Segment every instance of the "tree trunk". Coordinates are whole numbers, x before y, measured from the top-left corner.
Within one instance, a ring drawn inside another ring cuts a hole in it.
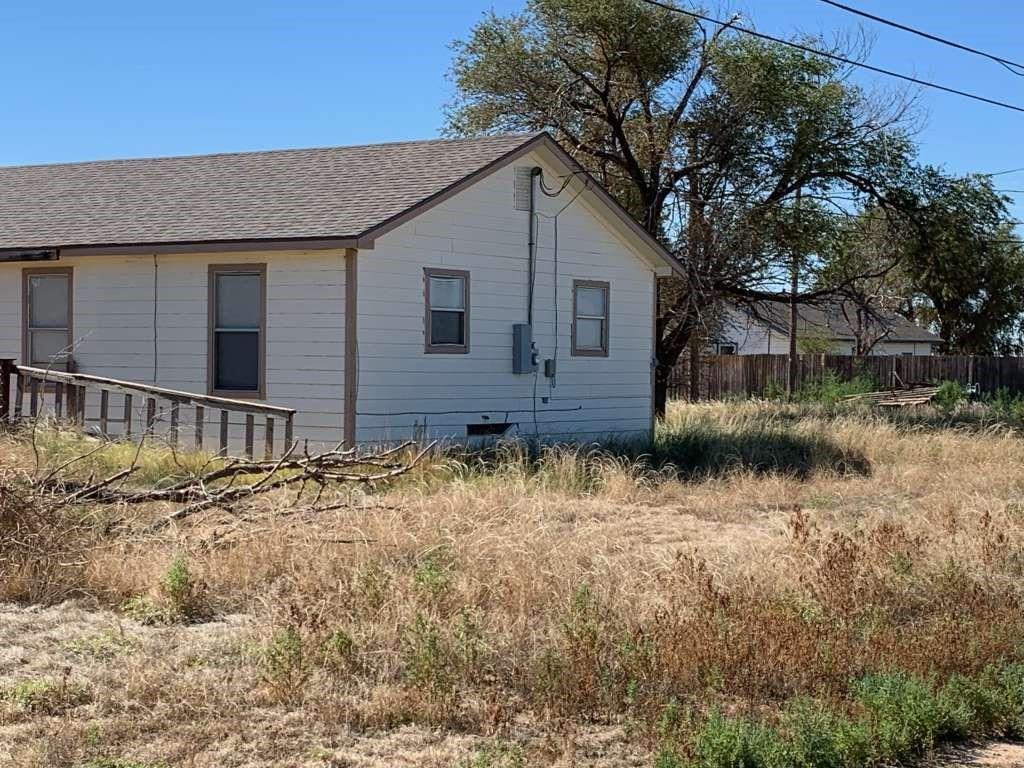
[[[689,398],[690,402],[695,402],[699,400],[700,394],[700,343],[698,337],[694,336],[690,339],[689,350]]]
[[[797,297],[799,292],[799,274],[802,260],[799,247],[795,245],[792,256],[790,288],[791,292],[790,296],[789,341],[787,391],[791,397],[796,393],[798,376],[797,355],[798,311]],[[795,205],[798,218],[800,210],[801,190],[797,188]]]

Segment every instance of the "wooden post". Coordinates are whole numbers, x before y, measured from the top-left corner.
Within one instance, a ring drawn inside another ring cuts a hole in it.
[[[156,399],[151,397],[147,398],[146,411],[146,425],[145,430],[148,435],[152,436],[156,419]]]
[[[11,393],[10,378],[14,371],[14,359],[4,358],[0,360],[0,422],[5,422],[9,420],[13,410],[11,407]]]
[[[15,421],[20,422],[22,417],[25,383],[25,377],[19,373],[16,375],[16,398],[14,404],[13,416]]]
[[[55,419],[60,420],[63,414],[64,385],[60,382],[55,383],[54,406],[54,411]]]
[[[274,438],[275,424],[273,416],[267,416],[265,423],[265,444],[264,457],[268,460],[272,459],[274,454]]]
[[[65,390],[65,404],[67,419],[68,423],[77,424],[77,389],[75,385],[71,384],[67,384]]]
[[[221,410],[220,415],[219,453],[220,455],[225,456],[228,454],[228,438],[229,412],[226,410]]]
[[[86,385],[82,385],[77,388],[76,406],[77,405],[76,421],[79,426],[84,429],[86,420],[87,390]]]
[[[246,457],[252,459],[254,454],[254,415],[251,413],[247,413],[245,423],[245,453]]]
[[[179,435],[179,422],[180,404],[177,400],[171,402],[170,414],[170,426],[168,436],[169,442],[173,447],[177,447]]]
[[[202,405],[195,405],[195,451],[202,451],[204,446],[204,436],[205,410]]]
[[[100,402],[99,425],[101,434],[106,438],[108,434],[108,423],[109,401],[109,390],[103,389],[100,393]]]
[[[293,422],[294,418],[293,414],[289,414],[286,419],[285,425],[284,446],[285,451],[289,450],[292,446],[293,442]]]
[[[125,439],[130,439],[132,432],[132,426],[133,408],[132,406],[133,396],[127,393],[124,395],[123,414],[123,429],[122,433]]]
[[[30,396],[30,414],[33,419],[38,415],[39,402],[39,384],[37,379],[33,378],[29,382]]]

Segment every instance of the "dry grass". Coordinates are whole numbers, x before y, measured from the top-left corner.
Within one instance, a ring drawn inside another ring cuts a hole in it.
[[[144,531],[157,506],[126,522],[117,509],[83,509],[73,521],[22,508],[12,495],[0,500],[0,601],[0,632],[13,640],[0,654],[0,692],[41,686],[52,705],[32,710],[0,695],[0,760],[28,766],[88,766],[117,758],[126,766],[329,765],[647,765],[664,735],[665,706],[678,701],[681,734],[709,708],[770,718],[795,696],[810,696],[841,712],[850,710],[849,681],[871,672],[896,669],[928,675],[976,674],[1023,657],[1024,442],[1016,431],[978,416],[883,419],[865,411],[744,403],[675,407],[652,456],[557,450],[534,459],[512,449],[489,457],[449,457],[371,494],[334,491],[339,508],[313,517],[283,495],[259,501],[244,521],[214,512],[156,535]],[[21,442],[4,445],[8,484],[34,460]],[[153,478],[179,470],[171,457],[147,457]],[[52,461],[69,449],[52,439],[43,460]]]

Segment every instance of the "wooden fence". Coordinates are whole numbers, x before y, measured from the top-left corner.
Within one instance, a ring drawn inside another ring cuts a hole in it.
[[[992,392],[1001,388],[1024,393],[1024,358],[1014,357],[948,356],[871,356],[861,357],[838,355],[802,354],[798,356],[797,387],[820,380],[830,371],[845,382],[863,374],[871,377],[880,388],[933,383],[951,379],[965,385],[977,384],[981,392]],[[711,355],[700,358],[698,377],[699,399],[718,399],[736,395],[763,396],[771,392],[785,392],[788,378],[788,354],[758,354],[754,355]],[[669,380],[669,397],[687,399],[690,392],[689,360],[682,358]]]
[[[262,421],[263,455],[268,459],[286,452],[292,445],[295,410],[256,402],[203,395],[92,375],[48,370],[17,365],[11,359],[0,359],[0,423],[46,418],[73,425],[107,439],[129,440],[136,436],[158,436],[172,446],[179,446],[182,428],[188,425],[194,430],[192,444],[197,451],[207,447],[206,425],[216,430],[217,452],[225,456],[229,449],[229,430],[231,415],[240,415],[244,420],[244,452],[250,459],[255,453],[254,438],[257,416]],[[283,425],[283,438],[279,446],[275,439],[275,420]]]

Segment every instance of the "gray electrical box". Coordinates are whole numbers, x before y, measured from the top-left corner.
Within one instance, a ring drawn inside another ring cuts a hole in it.
[[[530,374],[536,370],[536,365],[534,361],[532,335],[532,326],[528,324],[513,324],[513,374]]]

